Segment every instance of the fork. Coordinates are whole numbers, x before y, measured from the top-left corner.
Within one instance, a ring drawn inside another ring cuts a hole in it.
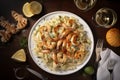
[[[95,51],[96,53],[96,61],[97,63],[100,59],[100,52],[102,51],[103,45],[103,40],[102,39],[98,39],[97,42]]]

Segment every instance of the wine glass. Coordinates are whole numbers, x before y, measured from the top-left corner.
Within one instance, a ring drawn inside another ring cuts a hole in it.
[[[23,67],[18,67],[13,69],[15,74],[15,77],[19,80],[27,79],[28,75],[28,71]]]
[[[93,8],[97,1],[98,0],[74,0],[75,5],[82,11],[87,11]]]
[[[115,26],[115,24],[117,21],[117,16],[116,12],[112,9],[108,8],[100,8],[95,14],[93,18],[95,22],[97,25],[97,26],[101,27],[108,28],[112,27],[114,24]]]

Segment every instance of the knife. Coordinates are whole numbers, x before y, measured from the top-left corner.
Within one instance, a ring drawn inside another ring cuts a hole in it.
[[[43,76],[43,75],[32,69],[28,67],[25,68],[29,71],[29,72],[33,74],[39,78],[43,80],[47,80],[49,79]]]

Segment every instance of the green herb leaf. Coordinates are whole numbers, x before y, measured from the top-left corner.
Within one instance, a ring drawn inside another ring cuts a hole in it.
[[[20,46],[23,48],[27,47],[27,38],[26,37],[22,37],[20,40]]]

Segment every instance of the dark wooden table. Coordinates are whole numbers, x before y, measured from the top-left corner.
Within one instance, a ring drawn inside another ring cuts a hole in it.
[[[92,17],[98,9],[103,8],[101,7],[105,7],[112,8],[117,13],[118,17],[117,23],[113,26],[119,29],[120,29],[120,2],[119,2],[116,0],[97,0],[97,2],[95,6],[90,10],[86,12],[83,12],[78,9],[75,5],[73,0],[36,0],[42,3],[43,7],[42,13],[41,13],[38,15],[34,16],[30,18],[27,18],[29,23],[28,24],[26,28],[19,33],[14,35],[13,36],[11,40],[8,43],[4,44],[0,44],[0,79],[9,80],[17,80],[15,77],[13,69],[19,67],[23,67],[27,65],[30,65],[30,67],[42,74],[49,78],[49,80],[96,80],[96,72],[94,75],[85,77],[81,74],[83,74],[83,70],[84,68],[75,73],[69,75],[61,76],[53,75],[46,72],[42,70],[35,64],[30,56],[28,49],[28,47],[26,47],[24,48],[26,52],[27,57],[27,61],[24,63],[17,62],[11,59],[11,56],[18,50],[22,48],[20,45],[20,40],[23,36],[24,37],[28,38],[29,33],[34,23],[40,18],[44,15],[50,12],[57,11],[68,11],[73,13],[81,17],[87,22],[91,29],[92,30],[95,42],[95,45],[98,38],[103,39],[104,39],[104,47],[107,47],[113,50],[116,54],[120,55],[120,47],[115,48],[115,47],[110,46],[106,41],[105,37],[106,33],[109,29],[97,27],[95,26],[93,20],[92,22]],[[30,2],[30,0],[0,0],[0,16],[3,16],[11,22],[15,22],[14,21],[11,16],[11,10],[14,10],[22,14],[22,7],[25,2]],[[94,51],[92,56],[90,60],[86,66],[90,65],[94,67],[96,71],[97,68],[95,62],[95,51]],[[35,76],[31,74],[29,74],[27,78],[24,80],[41,80]]]

